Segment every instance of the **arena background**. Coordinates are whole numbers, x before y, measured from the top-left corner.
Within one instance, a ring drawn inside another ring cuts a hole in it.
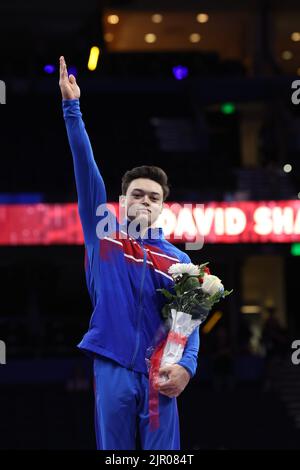
[[[214,308],[210,323],[203,327],[197,375],[179,398],[183,449],[300,449],[300,366],[292,361],[292,343],[300,338],[299,302],[300,208],[300,106],[292,84],[300,77],[300,4],[296,1],[136,1],[38,2],[34,0],[25,2],[2,0],[0,6],[0,78],[5,84],[5,97],[2,91],[0,114],[1,167],[0,174],[0,338],[1,342],[0,387],[0,449],[95,449],[91,363],[76,347],[89,324],[91,308],[84,277],[84,249],[74,207],[77,198],[71,157],[62,114],[58,75],[58,58],[63,54],[81,89],[81,107],[96,159],[106,184],[109,202],[118,202],[121,177],[127,169],[144,164],[160,165],[169,176],[172,187],[170,202],[198,204],[216,208],[236,207],[247,216],[246,237],[240,232],[233,236],[227,230],[216,238],[209,232],[202,249],[188,252],[194,263],[210,261],[210,267],[234,293]],[[255,232],[249,218],[261,207],[261,233]],[[92,46],[99,49],[98,61],[93,71],[87,68]],[[185,250],[185,233],[177,246]]]

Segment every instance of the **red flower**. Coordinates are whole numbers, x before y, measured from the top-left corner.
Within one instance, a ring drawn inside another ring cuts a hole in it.
[[[210,271],[208,267],[205,266],[203,269],[204,273],[205,274],[210,275]],[[203,277],[199,276],[198,278],[201,285],[202,284],[204,280],[204,274]]]

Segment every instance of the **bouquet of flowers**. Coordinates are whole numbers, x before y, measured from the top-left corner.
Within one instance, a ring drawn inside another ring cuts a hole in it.
[[[174,364],[180,361],[188,338],[195,328],[206,320],[213,305],[232,292],[225,290],[221,280],[216,276],[210,274],[208,262],[200,265],[195,265],[191,263],[185,264],[176,263],[171,266],[168,271],[171,275],[174,281],[174,293],[169,292],[167,289],[158,289],[166,298],[168,302],[164,306],[162,310],[162,314],[165,319],[168,332],[167,336],[154,350],[148,363],[150,386],[150,404],[155,402],[155,392],[160,384],[168,379],[166,376],[159,377],[159,368],[169,364]],[[153,423],[153,415],[156,414],[156,425],[157,423],[157,411],[150,408],[150,424]]]

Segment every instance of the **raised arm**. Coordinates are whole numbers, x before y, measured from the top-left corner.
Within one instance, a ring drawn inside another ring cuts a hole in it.
[[[61,90],[63,111],[67,130],[68,138],[72,153],[78,199],[78,208],[86,241],[90,241],[96,237],[96,227],[97,221],[96,214],[96,210],[99,205],[106,203],[106,192],[104,183],[94,159],[93,153],[90,141],[83,121],[79,103],[80,93],[80,89],[76,82],[74,75],[68,76],[67,68],[63,55],[60,58],[60,74],[59,85]]]

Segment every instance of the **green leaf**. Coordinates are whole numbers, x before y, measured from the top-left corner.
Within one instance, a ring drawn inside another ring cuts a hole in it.
[[[165,304],[162,309],[161,312],[164,319],[166,319],[170,317],[171,313],[170,307],[169,304]]]
[[[190,276],[190,277],[186,279],[182,286],[182,287],[184,290],[185,291],[189,291],[192,289],[197,288],[195,287],[200,287],[200,283],[197,276]]]
[[[233,292],[233,289],[229,290],[231,291],[225,290],[224,291],[222,296],[223,298],[229,295]]]
[[[200,276],[203,276],[204,272],[205,272],[204,269],[209,263],[210,262],[207,262],[199,265]]]
[[[174,285],[174,289],[176,293],[177,296],[180,296],[182,292],[182,284],[181,282],[179,283]]]
[[[168,290],[163,288],[164,289],[157,289],[157,291],[160,291],[167,299],[172,300],[176,297],[175,295],[171,294]]]
[[[199,265],[199,269],[202,270],[210,263],[208,262],[204,263]]]

